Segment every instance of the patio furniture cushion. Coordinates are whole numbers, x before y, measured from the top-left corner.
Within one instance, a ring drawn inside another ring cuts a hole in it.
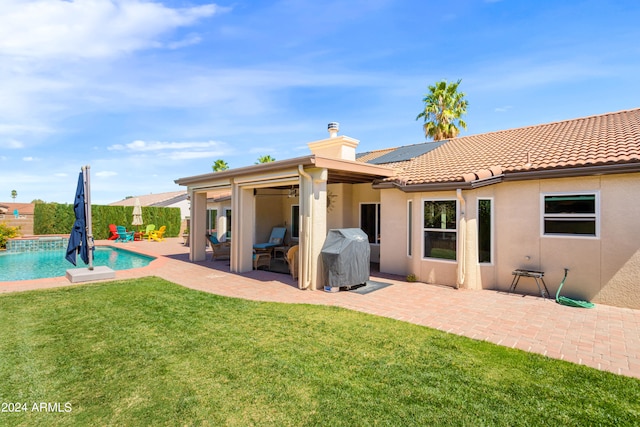
[[[271,232],[271,234],[268,242],[264,243],[257,243],[253,245],[254,249],[263,250],[270,249],[276,246],[282,245],[286,232],[286,227],[274,227]]]

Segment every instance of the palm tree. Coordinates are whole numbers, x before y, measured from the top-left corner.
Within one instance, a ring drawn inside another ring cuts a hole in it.
[[[423,100],[425,104],[424,110],[416,117],[416,121],[423,117],[424,121],[423,127],[426,138],[432,137],[434,141],[445,139],[454,138],[459,134],[461,128],[466,129],[466,124],[460,117],[466,113],[468,101],[464,99],[465,94],[458,91],[458,87],[462,80],[459,80],[455,83],[448,84],[446,80],[442,80],[429,87],[429,92]]]
[[[17,196],[17,192],[16,190],[12,190],[11,193],[11,197],[13,198],[14,202]]]
[[[223,160],[221,159],[217,159],[212,166],[212,168],[214,172],[223,171],[229,169],[229,167],[227,163]]]
[[[259,157],[258,156],[257,162],[254,164],[259,164],[272,162],[276,160],[276,159],[269,155],[264,155]]]

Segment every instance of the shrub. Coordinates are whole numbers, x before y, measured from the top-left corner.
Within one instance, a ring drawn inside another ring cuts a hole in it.
[[[416,275],[412,273],[410,274],[408,274],[406,278],[407,282],[416,282],[418,280]]]
[[[0,222],[0,249],[6,249],[6,246],[8,239],[17,237],[21,234],[19,233],[20,227],[15,227],[9,226],[4,222]]]

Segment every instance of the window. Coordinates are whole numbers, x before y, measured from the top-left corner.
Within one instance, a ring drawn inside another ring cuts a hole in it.
[[[457,240],[457,202],[454,200],[428,200],[424,202],[424,247],[423,257],[456,260]]]
[[[207,212],[207,229],[210,230],[215,230],[217,227],[217,210],[215,209],[208,209]]]
[[[380,203],[362,203],[360,206],[360,227],[368,236],[369,242],[375,244],[380,244]]]
[[[477,214],[478,232],[478,263],[492,263],[492,239],[493,222],[492,199],[478,199],[478,210]]]
[[[598,199],[596,193],[576,193],[574,194],[549,194],[543,195],[543,235],[549,235],[597,236],[598,226]]]
[[[231,240],[231,228],[232,220],[231,222],[232,217],[232,213],[230,209],[227,209],[225,212],[227,220],[227,232],[226,234],[227,240]]]
[[[299,238],[299,218],[300,216],[299,205],[292,205],[291,208],[291,234],[292,238],[297,239]]]
[[[407,208],[407,228],[408,232],[407,239],[407,254],[410,258],[412,255],[412,238],[413,234],[412,227],[412,220],[413,215],[412,213],[413,205],[413,201],[408,201]]]

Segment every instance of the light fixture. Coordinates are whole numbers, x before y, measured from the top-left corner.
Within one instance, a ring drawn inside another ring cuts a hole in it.
[[[298,189],[292,186],[292,188],[290,189],[287,197],[289,198],[293,198],[298,197]]]

